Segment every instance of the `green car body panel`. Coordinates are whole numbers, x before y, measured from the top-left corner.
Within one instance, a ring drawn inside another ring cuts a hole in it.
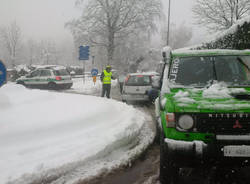
[[[162,96],[161,99],[165,98],[166,100],[165,106],[160,112],[161,124],[162,128],[165,138],[176,140],[189,141],[194,141],[198,140],[202,141],[206,143],[211,143],[215,141],[215,134],[211,133],[205,133],[190,131],[179,131],[175,128],[171,127],[172,128],[167,127],[166,116],[167,113],[198,114],[221,113],[250,113],[250,101],[241,99],[220,97],[212,98],[204,97],[203,92],[204,88],[178,87],[171,88],[170,86],[169,92],[165,92]],[[170,60],[169,65],[171,65],[173,60],[177,58],[196,57],[201,57],[208,56],[206,57],[221,56],[250,56],[250,50],[244,51],[227,50],[225,51],[215,50],[207,51],[184,52],[172,53]],[[244,92],[250,95],[250,86],[238,86],[236,87],[229,87],[228,92],[233,94],[236,90],[242,89],[246,91]],[[187,102],[183,102],[182,98],[175,97],[178,92],[186,93],[185,97],[189,99]]]

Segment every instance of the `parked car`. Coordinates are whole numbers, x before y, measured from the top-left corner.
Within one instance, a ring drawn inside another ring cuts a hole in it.
[[[68,89],[72,87],[73,83],[73,82],[70,75],[67,71],[65,67],[61,66],[44,66],[46,67],[41,67],[37,69],[25,76],[19,77],[16,81],[17,84],[21,84],[28,87],[35,88],[57,89]]]
[[[195,50],[171,51],[171,49],[166,47],[164,51],[165,70],[159,83],[160,95],[155,103],[156,107],[156,116],[159,124],[160,150],[160,177],[161,183],[175,183],[178,177],[180,169],[187,167],[192,168],[206,166],[206,168],[215,166],[238,166],[243,167],[250,164],[250,105],[249,101],[250,97],[250,51],[224,50]]]
[[[123,85],[122,96],[122,101],[126,102],[127,101],[149,101],[148,91],[152,88],[152,76],[157,75],[157,73],[155,72],[151,72],[149,73],[134,73],[127,75]]]

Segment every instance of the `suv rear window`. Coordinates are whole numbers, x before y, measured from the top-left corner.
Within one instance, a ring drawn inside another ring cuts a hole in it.
[[[127,81],[126,84],[128,86],[144,86],[151,85],[151,77],[147,75],[136,75],[134,76],[130,76]]]
[[[58,76],[64,76],[69,75],[69,74],[66,69],[62,69],[58,70],[54,70],[53,73]]]

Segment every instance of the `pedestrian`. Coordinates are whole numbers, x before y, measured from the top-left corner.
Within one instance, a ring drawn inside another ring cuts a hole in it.
[[[101,96],[104,97],[106,93],[106,97],[109,98],[110,98],[111,84],[111,79],[114,79],[112,75],[111,68],[111,67],[112,66],[108,65],[107,64],[106,69],[104,69],[101,75],[101,77],[100,77],[103,84],[102,87],[102,92]]]

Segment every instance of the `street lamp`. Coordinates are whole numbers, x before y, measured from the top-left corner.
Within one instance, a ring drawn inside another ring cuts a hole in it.
[[[169,39],[170,25],[170,12],[171,0],[169,0],[168,13],[168,26],[167,39],[167,45],[169,45]]]

